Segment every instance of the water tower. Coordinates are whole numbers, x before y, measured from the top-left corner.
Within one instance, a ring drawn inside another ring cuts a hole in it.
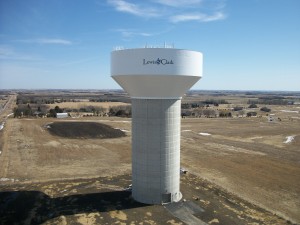
[[[194,51],[170,48],[138,48],[136,49],[122,49],[116,50],[111,53],[111,76],[130,96],[132,100],[132,195],[135,200],[143,203],[152,204],[175,202],[179,201],[182,196],[180,190],[180,139],[181,99],[185,92],[197,82],[202,77],[202,53]]]

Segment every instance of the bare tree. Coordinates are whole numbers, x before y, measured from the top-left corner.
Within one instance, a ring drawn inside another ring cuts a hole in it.
[[[209,109],[205,109],[204,108],[203,113],[204,116],[209,118],[216,117],[216,113],[215,110]]]

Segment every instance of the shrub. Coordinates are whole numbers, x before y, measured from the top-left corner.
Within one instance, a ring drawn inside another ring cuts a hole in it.
[[[247,117],[256,116],[257,116],[257,112],[247,112]]]
[[[237,106],[233,108],[234,111],[238,111],[243,110],[243,107]]]
[[[250,104],[248,108],[257,108],[257,105],[255,104]]]
[[[214,117],[216,117],[216,113],[215,110],[209,109],[205,109],[204,111],[203,109],[203,114],[204,116],[209,118]]]
[[[263,107],[259,110],[266,112],[270,112],[272,110],[266,107]]]
[[[232,117],[232,113],[227,111],[220,111],[219,113],[219,117]]]

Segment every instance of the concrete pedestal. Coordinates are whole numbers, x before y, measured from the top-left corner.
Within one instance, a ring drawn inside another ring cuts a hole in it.
[[[158,204],[163,203],[176,202],[180,200],[182,196],[180,192],[180,127],[181,99],[132,99],[132,100],[132,195],[135,200],[143,203],[152,204]]]

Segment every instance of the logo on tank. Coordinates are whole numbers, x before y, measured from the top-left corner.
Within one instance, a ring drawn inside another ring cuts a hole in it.
[[[173,60],[162,59],[158,58],[157,60],[149,60],[143,59],[143,65],[147,65],[151,64],[162,65],[174,64]]]

